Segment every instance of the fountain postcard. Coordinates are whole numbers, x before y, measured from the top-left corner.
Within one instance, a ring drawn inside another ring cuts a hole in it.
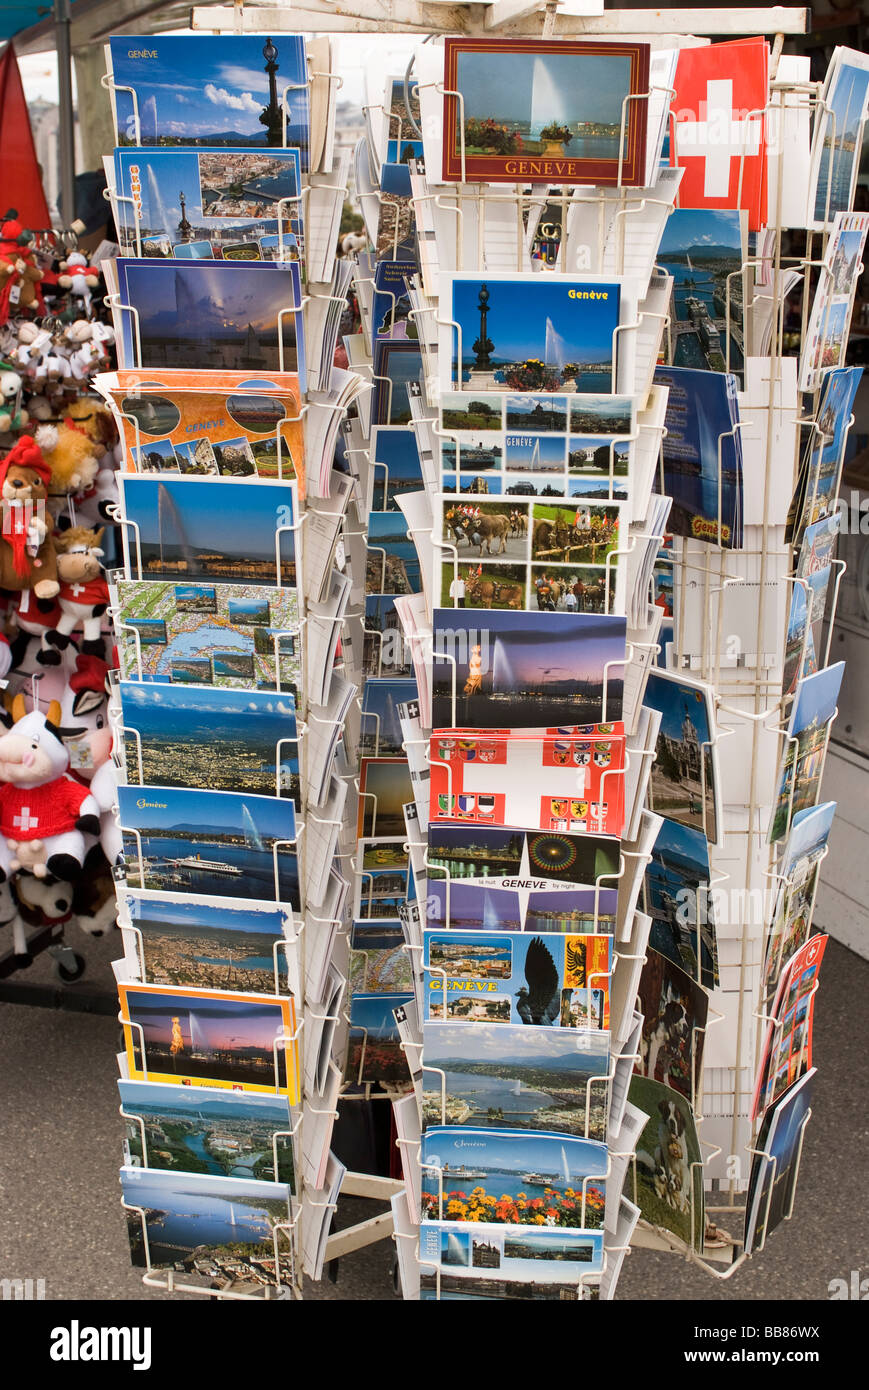
[[[113,309],[120,367],[182,368],[192,362],[216,370],[282,371],[298,373],[301,389],[306,389],[300,263],[134,258],[119,258],[114,262],[120,299]]]
[[[299,754],[294,697],[270,692],[121,680],[120,693],[127,783],[140,785],[155,784],[182,787],[208,787],[212,790],[285,797],[300,805]]]
[[[123,1167],[120,1176],[133,1267],[164,1269],[207,1280],[202,1289],[240,1284],[251,1298],[265,1286],[282,1287],[293,1283],[294,1262],[290,1229],[290,1188],[279,1183],[150,1170],[138,1167]]]
[[[473,1125],[497,1128],[514,1127],[561,1132],[605,1142],[607,1118],[607,1080],[610,1057],[610,1033],[599,1031],[484,1023],[469,1027],[462,1023],[426,1022],[423,1027],[425,1065],[423,1069],[423,1125]]]
[[[246,582],[292,588],[296,587],[296,535],[298,512],[295,484],[268,481],[248,482],[225,478],[197,479],[119,475],[121,506],[125,521],[124,540],[128,577],[142,580],[215,581]]]
[[[605,1144],[562,1134],[481,1128],[430,1127],[424,1132],[421,1149],[422,1221],[443,1220],[449,1210],[450,1220],[500,1224],[505,1222],[538,1227],[541,1213],[548,1227],[598,1229],[603,1225],[608,1157]]]
[[[299,1088],[295,1006],[292,998],[143,985],[121,981],[118,986],[129,1079],[184,1085],[269,1092],[287,1095],[290,1104],[299,1103]]]
[[[445,39],[443,177],[447,181],[639,186],[644,183],[649,72],[649,44],[642,43],[587,42],[572,40],[457,38]]]
[[[198,150],[176,146],[169,148],[119,148],[115,150],[115,183],[118,198],[118,233],[122,254],[136,256],[139,242],[165,256],[180,256],[191,244],[205,242],[207,257],[220,258],[224,250],[240,243],[260,242],[264,238],[285,233],[287,253],[291,248],[290,236],[295,237],[296,258],[302,231],[299,217],[301,177],[299,151],[234,149]]]
[[[166,891],[254,900],[299,908],[299,885],[295,843],[296,827],[295,809],[291,800],[216,791],[157,787],[119,786],[118,799],[126,862],[127,887],[162,892]]]
[[[177,1172],[199,1173],[215,1177],[270,1180],[284,1183],[295,1193],[294,1155],[289,1133],[293,1125],[287,1098],[263,1093],[237,1092],[183,1087],[120,1079],[118,1085],[122,1111],[129,1120],[125,1145],[125,1160],[130,1166]],[[273,1139],[277,1145],[278,1169],[274,1170]]]
[[[612,964],[612,937],[604,934],[585,936],[558,934],[535,935],[530,930],[506,933],[487,931],[477,933],[426,930],[423,934],[424,998],[424,1019],[445,1019],[449,1022],[537,1025],[559,1028],[603,1029],[609,1027],[609,987]],[[565,896],[578,896],[572,889]],[[480,895],[485,889],[471,889]]]
[[[298,592],[294,589],[223,583],[210,585],[118,579],[113,580],[109,590],[118,613],[116,632],[122,677],[129,679],[277,691],[293,694],[301,681],[301,653]]]
[[[299,35],[279,35],[275,41],[256,35],[150,35],[145,41],[117,35],[105,46],[118,146],[178,145],[247,147],[252,155],[259,148],[299,147],[302,169],[307,171],[310,130],[310,108],[305,40]]]
[[[124,935],[125,959],[133,977],[155,984],[231,990],[242,993],[299,993],[298,953],[286,933],[292,927],[292,912],[276,908],[254,910],[225,899],[149,894],[122,890],[120,900],[121,929]]]
[[[424,1223],[420,1230],[420,1299],[449,1298],[513,1298],[579,1299],[583,1278],[603,1272],[603,1231],[529,1229],[525,1224],[484,1225],[450,1222]]]

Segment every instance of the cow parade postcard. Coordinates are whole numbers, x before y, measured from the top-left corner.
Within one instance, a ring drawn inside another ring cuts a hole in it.
[[[473,183],[545,183],[637,186],[644,182],[649,70],[649,44],[592,42],[572,40],[457,38],[445,39],[443,179]]]

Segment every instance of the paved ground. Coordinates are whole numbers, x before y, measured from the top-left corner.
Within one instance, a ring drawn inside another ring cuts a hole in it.
[[[47,1298],[58,1300],[163,1298],[164,1294],[145,1289],[129,1264],[117,1175],[120,1147],[115,1055],[120,1043],[118,1024],[112,1017],[0,1002],[0,1073],[3,1097],[0,1130],[0,1277],[45,1278]],[[619,1297],[633,1299],[825,1299],[829,1281],[861,1268],[869,1275],[869,1228],[863,1170],[869,1126],[862,1028],[869,985],[869,964],[832,942],[826,954],[816,1019],[816,1060],[819,1070],[793,1220],[773,1234],[768,1249],[726,1282],[718,1282],[678,1257],[637,1250],[626,1261],[619,1288]],[[309,1289],[310,1298],[392,1300],[390,1241],[341,1260],[337,1285],[325,1282]],[[117,952],[117,940],[86,944],[90,980],[104,983],[106,962]],[[350,1198],[339,1203],[340,1225],[368,1218],[379,1208]],[[48,965],[41,960],[22,979],[32,986],[51,981]]]

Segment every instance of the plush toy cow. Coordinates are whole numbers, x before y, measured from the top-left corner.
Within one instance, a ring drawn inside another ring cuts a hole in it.
[[[57,600],[62,612],[56,626],[45,631],[44,638],[46,646],[36,659],[45,664],[59,664],[61,651],[69,645],[72,633],[80,626],[83,632],[82,652],[103,658],[102,619],[109,604],[109,592],[100,561],[103,551],[98,547],[104,530],[94,532],[82,527],[73,527],[55,539],[60,587]]]
[[[49,873],[60,879],[73,880],[81,873],[86,851],[85,834],[100,834],[99,805],[88,789],[66,774],[70,759],[60,731],[61,706],[53,701],[46,715],[35,711],[28,714],[23,697],[18,694],[12,703],[12,727],[0,740],[0,816],[0,871],[5,879],[17,869],[27,869],[39,878]]]

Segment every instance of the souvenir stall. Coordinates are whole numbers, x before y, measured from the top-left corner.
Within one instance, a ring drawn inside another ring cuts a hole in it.
[[[843,671],[831,644],[841,583],[839,486],[860,372],[844,360],[869,215],[852,211],[869,90],[869,58],[838,47],[821,84],[783,42],[805,30],[805,10],[604,11],[602,0],[457,6],[394,0],[384,20],[366,0],[297,8],[201,7],[188,34],[109,36],[103,85],[116,141],[102,159],[118,242],[91,264],[43,211],[8,211],[2,227],[4,448],[0,456],[7,630],[0,798],[8,969],[61,934],[57,924],[28,926],[30,911],[118,931],[120,1189],[134,1262],[148,1288],[220,1299],[298,1298],[337,1256],[390,1237],[404,1299],[611,1300],[631,1246],[671,1253],[726,1281],[792,1216],[815,1076],[811,1036],[827,939],[812,920],[835,805],[821,787]],[[351,145],[336,139],[338,31],[418,36],[403,67],[372,43],[361,132]],[[389,1128],[389,1172],[350,1172],[332,1129],[355,1105]],[[339,1193],[390,1203],[347,1230],[331,1230]]]

